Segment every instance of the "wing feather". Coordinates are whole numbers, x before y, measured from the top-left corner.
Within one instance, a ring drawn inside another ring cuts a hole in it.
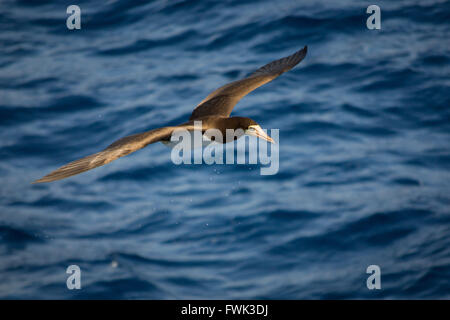
[[[39,183],[55,181],[69,177],[95,168],[106,164],[131,153],[143,148],[149,144],[157,142],[168,138],[176,127],[164,127],[132,135],[122,138],[114,142],[106,148],[99,152],[74,161],[67,164],[50,173],[42,178],[31,183]]]
[[[192,120],[212,115],[229,117],[234,107],[239,101],[243,97],[252,91],[276,78],[283,73],[291,69],[296,65],[303,60],[307,52],[307,47],[305,46],[304,48],[289,56],[278,60],[273,61],[263,66],[255,71],[246,78],[229,83],[217,89],[208,95],[194,110],[190,118]]]

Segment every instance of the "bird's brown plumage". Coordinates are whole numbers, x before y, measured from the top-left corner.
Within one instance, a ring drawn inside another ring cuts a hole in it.
[[[234,107],[239,101],[243,97],[252,91],[276,78],[283,73],[291,69],[301,61],[303,60],[307,53],[307,47],[305,46],[304,48],[289,56],[269,63],[258,69],[247,77],[246,78],[229,83],[215,90],[206,97],[194,110],[191,115],[190,120],[192,120],[211,115],[228,117],[231,113]]]
[[[176,127],[164,127],[132,135],[122,138],[116,141],[103,150],[99,152],[77,160],[69,163],[61,167],[40,179],[33,182],[36,183],[49,182],[69,177],[92,169],[101,166],[119,158],[125,156],[146,146],[152,143],[163,140],[168,138]]]
[[[301,61],[303,60],[307,52],[307,47],[306,47],[289,56],[269,63],[258,69],[247,77],[227,84],[215,90],[211,93],[194,109],[188,122],[178,126],[164,127],[132,135],[119,139],[100,152],[88,156],[69,163],[63,166],[40,179],[33,182],[34,183],[50,182],[66,178],[92,169],[101,166],[140,149],[152,143],[165,140],[169,140],[174,130],[178,128],[190,130],[194,130],[194,120],[204,120],[202,126],[202,131],[211,128],[216,128],[223,130],[227,127],[233,128],[243,123],[244,119],[252,120],[240,117],[228,118],[234,107],[239,101],[243,97],[257,88],[271,81],[283,73],[291,69]]]

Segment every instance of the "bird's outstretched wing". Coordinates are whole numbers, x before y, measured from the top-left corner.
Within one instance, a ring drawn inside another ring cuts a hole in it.
[[[154,143],[169,138],[174,130],[178,128],[182,128],[185,126],[182,125],[174,127],[164,127],[128,136],[120,139],[116,141],[103,150],[99,152],[69,163],[63,166],[40,179],[39,179],[31,183],[38,183],[49,182],[66,178],[95,168],[106,164],[126,155],[143,148],[149,144]]]
[[[196,107],[191,115],[190,120],[192,120],[212,115],[228,117],[239,100],[246,95],[257,88],[273,80],[283,73],[291,69],[296,65],[303,60],[307,52],[307,47],[305,46],[304,48],[289,56],[269,63],[260,68],[244,79],[235,81],[227,84],[217,89],[211,93]]]

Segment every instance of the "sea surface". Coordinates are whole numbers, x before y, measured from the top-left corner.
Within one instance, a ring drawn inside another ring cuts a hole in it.
[[[18,1],[2,0],[0,10],[0,299],[450,299],[450,1],[366,1],[291,0],[263,1],[236,0],[228,1]],[[308,44],[308,57],[294,69],[243,98],[232,114],[250,117],[267,129],[279,129],[279,172],[274,175],[260,175],[262,164],[230,165],[175,165],[171,160],[170,149],[158,143],[99,168],[65,180],[47,184],[30,185],[32,181],[73,160],[97,152],[123,136],[186,121],[195,106],[215,88],[245,76],[270,61],[292,54]],[[368,30],[366,7],[376,3],[381,9],[381,30]],[[66,8],[74,3],[81,8],[81,30],[68,30]],[[81,271],[81,290],[69,290],[66,285],[69,265],[78,265]],[[368,290],[369,265],[380,266],[381,289]]]

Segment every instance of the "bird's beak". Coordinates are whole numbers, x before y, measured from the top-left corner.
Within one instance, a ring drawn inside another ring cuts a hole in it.
[[[258,125],[259,126],[250,126],[248,130],[245,131],[246,134],[258,137],[259,138],[263,139],[272,143],[275,144],[275,142],[271,137],[266,134],[262,128]]]

